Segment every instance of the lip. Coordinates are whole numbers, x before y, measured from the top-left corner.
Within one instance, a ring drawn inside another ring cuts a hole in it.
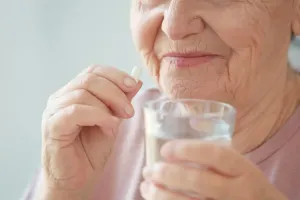
[[[198,66],[209,62],[217,57],[218,57],[218,55],[205,52],[199,52],[185,53],[171,52],[163,55],[161,60],[164,61],[165,61],[177,67],[189,67]]]

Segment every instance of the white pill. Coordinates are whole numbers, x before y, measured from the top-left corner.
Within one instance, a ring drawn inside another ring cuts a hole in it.
[[[137,82],[138,82],[141,74],[142,69],[139,67],[135,66],[132,70],[131,75],[135,80]]]

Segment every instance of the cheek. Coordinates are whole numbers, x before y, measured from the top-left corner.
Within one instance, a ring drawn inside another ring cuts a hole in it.
[[[219,36],[224,42],[234,50],[243,49],[248,48],[261,42],[266,35],[266,30],[269,28],[267,27],[270,23],[266,15],[261,13],[263,11],[249,11],[242,7],[237,7],[231,9],[217,12],[213,12],[209,13],[206,17],[208,22],[212,28]],[[222,20],[215,20],[214,16],[218,15]]]
[[[232,54],[229,59],[228,67],[228,71],[231,81],[230,87],[233,91],[243,83],[247,83],[249,79],[255,78],[249,76],[259,69],[253,68],[259,65],[260,60],[263,59],[264,53],[266,50],[267,37],[271,36],[266,34],[272,32],[270,25],[272,25],[268,11],[266,11],[251,7],[246,7],[243,5],[228,9],[211,12],[206,14],[207,21],[211,26],[211,27],[219,36],[232,50]],[[217,16],[223,20],[214,20],[213,16]]]
[[[153,9],[153,10],[142,13],[138,11],[132,11],[131,16],[131,28],[133,40],[135,45],[141,56],[144,63],[150,71],[152,76],[157,77],[159,68],[158,61],[154,52],[154,44],[158,33],[160,29],[163,16],[163,11],[159,9]]]

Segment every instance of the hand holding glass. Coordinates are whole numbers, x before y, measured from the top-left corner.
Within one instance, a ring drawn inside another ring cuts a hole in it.
[[[160,100],[150,101],[146,103],[144,108],[145,126],[146,166],[150,166],[157,162],[162,161],[160,154],[161,147],[168,141],[178,139],[194,139],[206,141],[221,141],[230,142],[234,131],[236,112],[235,108],[228,104],[215,101],[191,99],[179,99],[175,100],[161,99]],[[195,167],[192,163],[186,163]]]

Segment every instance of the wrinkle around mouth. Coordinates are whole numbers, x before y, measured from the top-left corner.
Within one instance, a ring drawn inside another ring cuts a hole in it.
[[[204,87],[206,84],[206,80],[202,82],[202,81],[193,80],[181,79],[177,79],[179,78],[175,79],[174,78],[168,81],[169,83],[167,84],[171,85],[172,89],[178,88],[182,88],[183,87],[187,89],[199,89],[199,87]]]
[[[159,77],[159,73],[160,66],[161,64],[158,59],[155,53],[153,52],[155,51],[146,51],[148,52],[144,52],[143,55],[145,62],[147,68],[150,68],[150,71],[153,76],[156,77]],[[158,78],[158,82],[159,80],[159,78]]]

